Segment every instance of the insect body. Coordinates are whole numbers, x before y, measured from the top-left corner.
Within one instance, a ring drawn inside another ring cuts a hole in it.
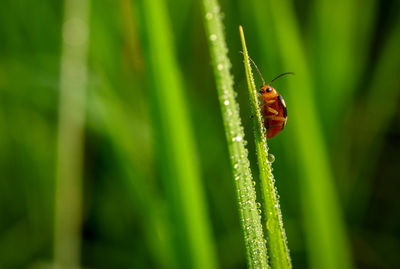
[[[260,96],[262,100],[262,104],[261,108],[264,119],[264,125],[267,131],[266,134],[267,138],[271,138],[281,132],[285,126],[287,121],[287,110],[285,102],[281,95],[272,87],[270,85],[272,82],[281,77],[288,74],[294,74],[290,72],[284,73],[276,77],[266,85],[265,82],[257,66],[251,58],[249,58],[256,68],[262,80],[263,84],[258,92],[263,96]]]
[[[262,99],[263,103],[261,109],[262,109],[262,113],[264,117],[264,125],[267,130],[267,138],[271,138],[278,134],[285,127],[287,120],[287,110],[285,102],[281,95],[272,87],[268,85],[263,85],[258,93],[262,94]]]

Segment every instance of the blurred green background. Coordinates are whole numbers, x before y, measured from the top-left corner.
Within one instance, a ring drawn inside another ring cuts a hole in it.
[[[60,242],[55,227],[60,222],[68,226],[68,221],[76,217],[80,227],[71,228],[77,239],[65,248],[77,253],[80,265],[85,268],[175,268],[190,263],[182,261],[185,243],[175,244],[174,235],[181,233],[170,212],[176,206],[170,184],[174,179],[165,174],[165,157],[172,156],[179,159],[178,153],[169,152],[161,137],[166,128],[180,129],[174,125],[159,127],[164,110],[154,93],[159,86],[157,70],[177,66],[178,71],[158,75],[177,74],[182,85],[185,110],[165,111],[188,119],[200,182],[198,190],[205,218],[204,225],[209,225],[211,250],[219,268],[244,268],[246,264],[230,164],[204,25],[201,1],[157,1],[155,5],[167,15],[148,17],[154,7],[135,0],[95,0],[86,5],[60,1],[1,0],[0,8],[0,268],[48,268],[53,264],[54,250]],[[220,2],[234,78],[253,169],[257,175],[248,97],[237,25],[243,25],[250,56],[256,61],[267,82],[282,72],[294,71],[297,75],[279,80],[273,85],[285,98],[289,117],[285,130],[269,142],[270,150],[275,156],[274,172],[294,268],[310,268],[310,246],[319,247],[306,231],[313,219],[307,212],[307,188],[301,187],[306,181],[301,153],[295,152],[298,135],[308,135],[302,148],[304,152],[322,154],[328,161],[333,184],[324,186],[337,196],[350,246],[350,255],[355,268],[400,268],[400,201],[399,197],[400,133],[400,2],[395,0],[309,1],[224,1]],[[172,65],[152,58],[155,47],[150,46],[152,36],[172,38],[172,46],[164,48],[173,54]],[[303,55],[284,53],[291,50],[293,31],[287,24],[294,26],[301,43]],[[302,117],[302,109],[309,112],[310,103],[319,129],[309,128],[307,117]],[[58,179],[73,182],[65,197],[56,192]],[[149,21],[159,20],[169,33],[149,32]],[[287,70],[287,63],[294,59],[301,59],[292,66],[301,70]],[[68,30],[74,16],[81,19]],[[289,6],[294,14],[282,12]],[[71,216],[59,211],[63,207]],[[290,121],[296,117],[297,127]]]

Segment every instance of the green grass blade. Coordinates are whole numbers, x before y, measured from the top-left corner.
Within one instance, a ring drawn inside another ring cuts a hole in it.
[[[311,37],[313,64],[313,72],[315,75],[315,82],[316,88],[320,94],[318,95],[319,107],[324,120],[322,124],[329,143],[337,134],[334,128],[343,116],[343,111],[349,107],[352,101],[353,97],[368,60],[367,56],[370,49],[371,42],[370,42],[373,31],[371,24],[375,19],[375,13],[377,4],[375,0],[370,0],[364,1],[361,7],[357,1],[351,0],[342,0],[336,1],[333,5],[331,1],[320,0],[314,2],[312,20],[310,24],[312,26]],[[335,14],[340,14],[340,20],[335,19]]]
[[[85,119],[85,101],[87,82],[87,57],[90,1],[86,0],[79,1],[69,0],[65,2],[65,14],[63,26],[63,44],[61,61],[60,94],[57,160],[57,171],[55,188],[55,218],[54,251],[54,263],[61,268],[78,268],[80,264],[81,236],[82,187],[83,153],[83,131]]]
[[[188,111],[183,92],[183,83],[176,58],[170,25],[165,1],[161,0],[148,1],[144,0],[140,2],[140,10],[143,27],[143,34],[146,39],[147,45],[146,55],[148,66],[151,76],[151,88],[152,104],[154,111],[154,132],[156,136],[156,142],[158,153],[158,159],[169,205],[171,221],[174,228],[174,240],[176,244],[176,254],[182,268],[217,268],[215,247],[211,234],[211,228],[207,217],[207,213],[203,191],[192,129],[188,116]]]
[[[205,22],[216,80],[219,98],[229,151],[231,156],[231,160],[237,193],[239,210],[244,237],[248,263],[250,268],[267,268],[267,254],[261,221],[256,202],[256,196],[248,158],[248,153],[245,147],[244,133],[239,112],[239,106],[235,99],[236,94],[233,88],[233,80],[230,71],[231,64],[227,56],[227,48],[225,40],[219,5],[216,0],[204,0],[204,16]]]
[[[283,225],[282,216],[275,186],[275,180],[272,172],[271,163],[268,159],[268,151],[267,140],[265,135],[266,131],[263,122],[263,117],[259,108],[261,103],[258,100],[258,95],[252,73],[244,35],[243,29],[240,25],[239,29],[243,51],[245,70],[247,79],[252,110],[254,117],[255,142],[256,146],[261,186],[263,197],[264,214],[266,222],[267,243],[270,260],[270,264],[271,268],[292,268],[291,261],[287,244],[287,239]]]
[[[366,89],[368,93],[358,106],[354,106],[353,118],[349,129],[353,128],[357,130],[354,134],[352,146],[358,150],[356,152],[357,156],[356,161],[351,162],[348,154],[341,155],[341,157],[347,165],[347,169],[350,173],[344,195],[350,207],[357,208],[359,215],[364,217],[363,213],[367,209],[368,197],[371,190],[371,179],[378,163],[380,146],[383,142],[383,135],[391,125],[391,120],[395,117],[398,107],[400,94],[399,81],[395,79],[400,69],[400,54],[396,53],[400,45],[400,21],[399,19],[390,31],[386,40],[382,40],[383,46],[378,59],[374,67],[374,71]]]
[[[101,87],[97,87],[93,89],[89,89],[88,102],[88,125],[92,125],[97,129],[99,133],[103,133],[110,138],[119,165],[115,168],[122,170],[123,176],[122,181],[125,187],[126,192],[132,202],[132,206],[140,219],[142,220],[140,224],[144,235],[145,240],[144,245],[148,246],[151,257],[157,268],[176,268],[177,266],[173,252],[173,241],[170,237],[172,228],[168,225],[166,208],[158,190],[149,175],[150,171],[144,162],[148,161],[146,155],[137,156],[136,152],[146,152],[145,148],[150,145],[140,137],[142,133],[135,132],[138,128],[147,134],[149,126],[145,124],[145,120],[139,117],[142,115],[134,115],[130,101],[121,99],[103,72],[97,71],[102,74]],[[157,236],[154,236],[154,231],[157,231]],[[132,124],[125,124],[128,122]]]
[[[283,56],[282,60],[286,70],[295,72],[296,76],[287,81],[289,88],[287,102],[290,111],[289,118],[291,125],[295,132],[294,138],[296,149],[292,151],[298,160],[302,177],[302,182],[300,182],[307,240],[311,268],[324,268],[328,269],[343,268],[352,268],[348,243],[341,211],[335,189],[333,176],[329,163],[328,153],[323,139],[322,130],[318,120],[319,113],[316,107],[311,74],[308,67],[306,55],[304,50],[291,1],[285,0],[270,0],[272,16],[276,30],[279,47]]]
[[[314,61],[315,85],[325,93],[320,95],[319,99],[321,103],[321,112],[325,119],[324,124],[335,123],[334,118],[343,115],[335,111],[341,111],[346,107],[351,100],[350,97],[355,84],[354,66],[356,61],[352,45],[354,42],[356,20],[355,11],[359,8],[355,0],[343,0],[335,1],[335,5],[328,1],[323,0],[314,2],[314,7],[311,25],[314,28],[312,32],[312,52],[315,57]],[[333,15],[341,13],[340,20],[331,19]],[[332,135],[332,125],[328,130],[327,135]],[[339,105],[340,109],[332,109],[338,107]]]

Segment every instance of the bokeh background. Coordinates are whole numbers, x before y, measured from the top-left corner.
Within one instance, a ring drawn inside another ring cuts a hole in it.
[[[70,258],[85,268],[173,268],[186,263],[181,261],[180,244],[174,244],[172,235],[180,232],[180,227],[173,225],[170,209],[176,205],[171,199],[171,190],[160,153],[164,145],[157,142],[164,129],[158,127],[163,109],[154,99],[154,89],[159,86],[156,74],[149,74],[158,60],[151,58],[147,14],[152,13],[151,6],[135,0],[57,1],[52,0],[32,1],[1,0],[0,9],[0,268],[50,268],[54,262],[54,252],[72,252]],[[283,78],[273,84],[286,100],[289,117],[285,130],[269,142],[270,150],[275,156],[274,171],[294,268],[311,268],[309,252],[319,244],[310,240],[307,225],[313,222],[308,213],[307,190],[302,184],[309,181],[303,177],[314,168],[305,166],[295,144],[310,141],[301,148],[323,155],[332,184],[325,185],[340,207],[339,217],[344,224],[351,259],[355,268],[400,268],[400,201],[399,197],[400,133],[400,2],[395,0],[320,1],[316,0],[284,1],[294,13],[282,13],[276,1],[220,1],[230,58],[253,170],[257,173],[247,90],[237,25],[243,25],[250,55],[257,63],[267,81],[283,72],[292,71],[297,76]],[[206,220],[211,232],[212,252],[219,268],[244,268],[246,263],[231,169],[204,24],[201,1],[173,1],[157,0],[155,5],[167,16],[155,16],[168,30],[167,38],[173,39],[172,47],[162,48],[172,52],[182,86],[186,111],[180,111],[178,106],[174,114],[186,113],[193,138],[200,181],[198,192],[203,196]],[[308,70],[286,70],[287,57],[297,57],[297,49],[290,56],[281,49],[283,43],[291,45],[293,33],[285,30],[288,23],[295,27],[302,46],[302,61],[297,66]],[[309,103],[313,106],[318,129],[309,128],[307,117],[300,126],[302,105],[307,112]],[[310,140],[297,140],[299,125]],[[291,121],[291,107],[296,107],[297,129]],[[309,88],[304,89],[302,74],[308,75]],[[298,98],[304,90],[307,101]],[[168,63],[160,62],[161,67],[168,68]],[[166,33],[154,33],[162,38]],[[172,124],[169,128],[181,128]]]

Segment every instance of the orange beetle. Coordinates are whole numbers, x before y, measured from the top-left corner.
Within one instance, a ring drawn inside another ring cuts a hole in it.
[[[257,66],[253,60],[249,56],[249,58],[256,68],[262,80],[263,84],[258,92],[263,95],[259,97],[264,101],[261,108],[264,119],[264,125],[267,131],[267,138],[271,138],[281,132],[285,126],[287,121],[287,110],[285,102],[281,95],[272,87],[270,85],[272,82],[281,77],[288,74],[295,74],[291,72],[284,73],[279,75],[272,80],[266,85],[265,82]]]

